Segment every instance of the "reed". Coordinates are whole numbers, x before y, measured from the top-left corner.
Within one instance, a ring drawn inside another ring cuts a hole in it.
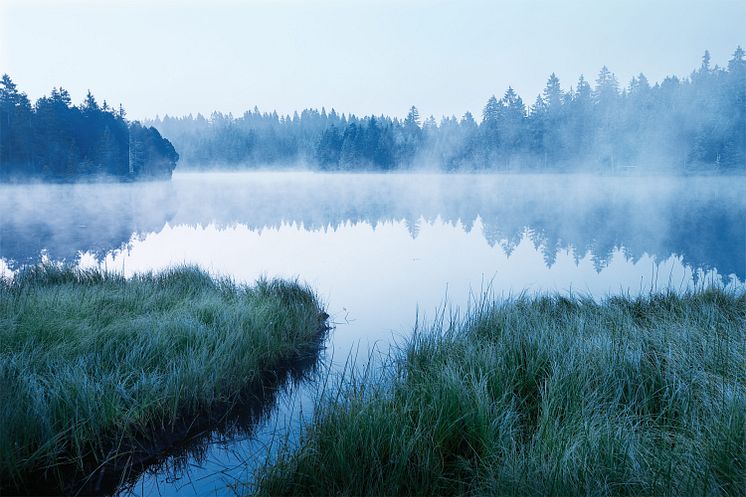
[[[261,495],[741,495],[746,492],[746,295],[722,290],[708,289],[686,294],[655,294],[636,298],[615,296],[598,302],[588,298],[558,296],[522,296],[499,302],[483,300],[463,318],[441,318],[427,330],[419,330],[378,367],[345,371],[335,386],[319,392],[314,418],[304,427],[298,442],[284,446],[276,458],[257,471],[255,492]]]
[[[175,424],[191,416],[210,415],[212,408],[238,402],[243,392],[255,387],[282,364],[317,353],[326,316],[314,292],[296,282],[260,280],[253,286],[239,285],[228,279],[214,278],[195,267],[179,267],[159,273],[140,274],[130,278],[97,270],[81,270],[47,264],[26,269],[11,280],[0,282],[0,488],[4,493],[29,490],[39,479],[59,482],[60,492],[72,480],[128,455],[122,452],[171,430]]]

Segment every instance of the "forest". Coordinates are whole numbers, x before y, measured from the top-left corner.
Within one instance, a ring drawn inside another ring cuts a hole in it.
[[[566,90],[556,75],[551,73],[541,94],[529,105],[510,86],[501,97],[491,96],[483,109],[480,121],[467,111],[462,117],[448,116],[437,122],[433,115],[423,119],[413,105],[404,119],[373,115],[361,117],[332,111],[309,109],[290,115],[262,112],[256,107],[239,117],[215,112],[210,116],[162,117],[148,122],[174,143],[182,158],[183,167],[207,169],[223,168],[240,169],[302,167],[327,171],[380,171],[422,169],[449,171],[495,170],[629,172],[661,171],[665,172],[746,173],[746,63],[744,50],[739,45],[725,67],[713,66],[706,50],[699,66],[687,77],[670,76],[653,85],[642,72],[623,87],[608,67],[603,67],[592,84],[582,76]]]
[[[170,179],[179,157],[171,143],[162,137],[157,129],[128,121],[123,108],[113,109],[105,101],[100,106],[89,90],[83,103],[77,106],[72,104],[69,92],[62,88],[54,88],[49,96],[43,96],[32,105],[26,94],[21,91],[6,73],[0,81],[0,181],[24,181],[29,179],[60,182],[102,179],[126,181],[144,179]]]

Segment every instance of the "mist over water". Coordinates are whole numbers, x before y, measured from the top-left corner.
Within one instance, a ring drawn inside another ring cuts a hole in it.
[[[176,174],[172,181],[134,184],[0,185],[0,273],[7,275],[23,265],[45,259],[101,266],[128,274],[160,269],[176,264],[198,264],[211,272],[250,282],[261,276],[299,278],[318,291],[335,323],[326,355],[339,368],[351,351],[359,350],[362,358],[374,344],[383,349],[410,334],[416,320],[431,320],[443,302],[464,308],[472,296],[487,287],[499,297],[524,292],[575,292],[600,298],[613,293],[640,293],[664,289],[680,291],[713,282],[741,285],[746,276],[746,184],[722,177],[615,177],[568,175],[236,173]],[[202,448],[198,458],[180,461],[188,471],[170,475],[162,471],[143,477],[134,492],[199,495],[237,479],[247,479],[247,460],[257,457],[278,426],[311,407],[302,386],[278,400],[281,407],[256,427],[253,438],[236,444]]]
[[[262,276],[296,277],[312,285],[328,303],[332,315],[354,319],[357,338],[379,337],[392,331],[409,332],[417,309],[431,311],[447,297],[452,304],[464,305],[469,294],[487,286],[500,296],[522,292],[572,291],[600,297],[619,292],[636,293],[665,288],[683,290],[710,278],[726,283],[746,279],[746,186],[723,177],[608,177],[569,175],[461,175],[270,173],[177,174],[171,183],[0,186],[0,258],[7,271],[43,258],[92,265],[130,274],[181,264],[197,264],[213,272],[248,282]]]
[[[571,175],[496,175],[260,173],[217,173],[209,174],[177,174],[171,183],[0,186],[0,257],[12,267],[37,260],[44,250],[51,259],[73,261],[88,251],[99,257],[149,235],[160,233],[167,226],[214,227],[217,231],[240,224],[255,233],[294,224],[306,232],[331,232],[348,225],[366,224],[373,230],[386,223],[403,223],[414,240],[423,226],[439,222],[469,234],[476,229],[488,245],[500,247],[509,255],[524,237],[530,239],[550,267],[560,252],[569,250],[579,259],[589,255],[600,270],[618,248],[634,261],[646,254],[662,260],[676,254],[691,268],[717,269],[721,275],[746,276],[745,185],[731,178],[705,177],[606,177]],[[389,236],[382,231],[379,240]]]

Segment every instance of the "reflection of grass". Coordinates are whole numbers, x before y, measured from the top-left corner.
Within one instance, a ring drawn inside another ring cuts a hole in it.
[[[635,298],[610,298],[600,303],[581,298],[523,297],[501,303],[482,303],[462,321],[438,324],[428,332],[419,332],[376,373],[345,373],[337,389],[326,389],[296,448],[286,447],[274,463],[258,472],[259,493],[275,495],[383,495],[406,494],[435,495],[462,494],[489,495],[742,495],[746,489],[746,297],[715,289],[679,296],[669,294]]]
[[[50,265],[31,268],[10,282],[0,283],[0,483],[6,489],[31,487],[46,468],[46,479],[70,479],[115,458],[121,448],[157,438],[160,432],[172,432],[175,423],[201,412],[209,414],[212,407],[237,402],[243,391],[257,385],[273,370],[304,355],[316,353],[325,316],[313,292],[293,282],[260,281],[253,287],[237,285],[230,281],[215,279],[195,268],[178,268],[158,274],[139,275],[129,279],[97,271],[62,269]]]

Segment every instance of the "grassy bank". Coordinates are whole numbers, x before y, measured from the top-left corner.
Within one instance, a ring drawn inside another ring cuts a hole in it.
[[[501,303],[482,303],[462,321],[440,323],[427,332],[419,332],[374,373],[346,373],[336,389],[327,387],[297,447],[285,449],[274,463],[262,469],[256,477],[260,495],[742,495],[746,494],[746,297],[714,289],[686,295],[657,295],[640,298],[611,298],[599,303],[582,298],[524,297]]]
[[[286,369],[288,364],[316,354],[322,339],[325,316],[313,292],[293,282],[260,281],[251,287],[212,277],[196,268],[178,268],[158,274],[146,274],[127,279],[113,274],[39,266],[18,275],[13,281],[0,283],[0,481],[0,493],[34,490],[35,486],[59,482],[59,492],[75,490],[68,485],[98,468],[125,464],[137,448],[158,447],[162,434],[173,437],[178,425],[212,415],[242,401],[242,396],[259,386],[278,369]]]

